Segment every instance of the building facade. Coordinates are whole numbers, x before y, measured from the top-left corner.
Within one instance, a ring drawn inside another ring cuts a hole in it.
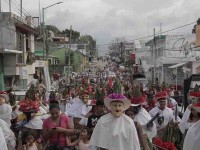
[[[0,23],[0,78],[0,90],[4,90],[6,88],[11,87],[15,87],[18,89],[26,89],[28,84],[30,83],[33,77],[33,74],[35,74],[35,67],[34,60],[35,62],[34,47],[34,35],[39,33],[38,32],[34,27],[32,22],[33,20],[31,16],[24,19],[12,13],[8,12],[2,12],[0,15],[1,22]]]

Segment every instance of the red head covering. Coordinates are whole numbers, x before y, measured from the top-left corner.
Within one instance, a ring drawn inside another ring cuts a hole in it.
[[[159,92],[157,92],[155,96],[155,99],[158,101],[166,100],[166,99],[168,96],[167,92],[163,91]]]

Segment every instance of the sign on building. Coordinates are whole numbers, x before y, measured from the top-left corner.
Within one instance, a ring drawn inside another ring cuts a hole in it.
[[[68,66],[64,66],[64,74],[67,74],[69,69],[69,74],[72,74],[73,70],[73,67],[71,66],[70,65],[68,70]]]

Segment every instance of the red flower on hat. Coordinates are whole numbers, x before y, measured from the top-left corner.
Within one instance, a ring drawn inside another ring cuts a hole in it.
[[[193,107],[200,107],[200,102],[198,103],[193,104]]]
[[[190,92],[190,94],[188,95],[196,97],[200,97],[200,92]]]
[[[168,95],[167,92],[164,91],[156,93],[155,98],[158,100],[162,99],[166,99]]]
[[[141,104],[145,102],[145,97],[143,96],[139,97],[134,97],[131,99],[131,103],[134,104]]]

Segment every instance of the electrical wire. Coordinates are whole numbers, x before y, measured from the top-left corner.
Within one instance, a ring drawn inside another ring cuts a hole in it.
[[[11,1],[14,3],[11,3],[11,8],[12,8],[20,15],[21,15],[20,4],[13,0]],[[22,18],[25,19],[27,18],[25,17],[31,16],[22,6]],[[31,23],[33,26],[37,26],[37,24],[33,19]],[[3,0],[8,4],[9,6],[9,1],[8,0]],[[26,11],[23,11],[24,10]]]
[[[161,34],[167,33],[181,28],[191,25],[197,23],[195,22],[197,21],[193,22],[180,26],[167,30],[159,33],[155,34],[155,36],[157,36]],[[150,38],[150,37],[154,37],[154,35],[149,35],[149,36],[140,37],[138,38],[126,41],[124,42],[134,42],[136,40],[140,40]],[[97,45],[100,46],[108,46],[111,44],[99,44],[101,45]]]

